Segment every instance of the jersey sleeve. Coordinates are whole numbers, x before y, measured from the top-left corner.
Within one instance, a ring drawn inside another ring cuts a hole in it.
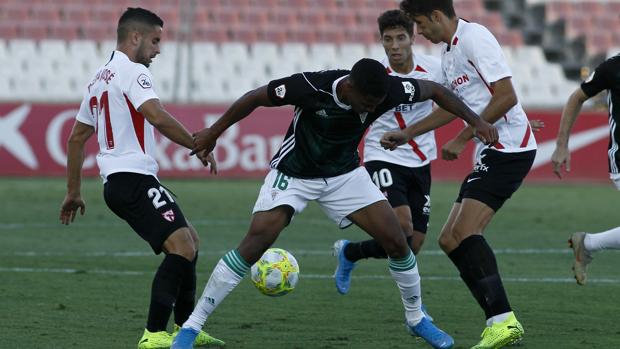
[[[612,82],[609,78],[615,76],[614,69],[613,70],[614,64],[617,68],[620,61],[616,56],[607,60],[600,64],[590,76],[581,84],[581,88],[588,97],[591,97],[595,95],[604,90],[611,88]]]
[[[144,102],[151,99],[159,99],[154,90],[152,75],[148,69],[142,65],[136,64],[137,69],[134,72],[127,91],[127,97],[130,101],[135,109],[139,109]]]
[[[82,123],[86,124],[90,126],[95,127],[96,121],[95,117],[92,112],[92,109],[90,105],[90,96],[87,94],[85,94],[80,105],[79,111],[76,116],[76,120]]]
[[[287,77],[270,81],[268,84],[268,96],[272,103],[277,106],[286,105],[299,105],[302,101],[302,97],[310,90],[316,90],[309,81],[306,75],[307,73],[297,73]]]
[[[489,84],[507,77],[511,77],[512,73],[507,63],[500,45],[494,36],[484,26],[480,26],[472,28],[472,32],[468,35],[464,36],[461,45],[463,45],[462,51],[466,56],[470,64],[472,64],[484,80]]]

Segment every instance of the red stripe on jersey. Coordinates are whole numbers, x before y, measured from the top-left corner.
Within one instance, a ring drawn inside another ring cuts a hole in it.
[[[528,124],[527,129],[520,146],[522,148],[526,147],[529,141],[530,135],[530,125],[528,121]]]
[[[386,67],[386,70],[388,74],[391,74],[392,72],[393,71],[389,68],[391,67]]]
[[[422,151],[419,148],[418,144],[412,139],[408,141],[408,143],[412,148],[413,152],[423,161],[426,161],[426,157]],[[401,130],[406,128],[407,127],[401,112],[394,112],[395,117],[398,123]]]
[[[458,37],[455,37],[452,42],[452,45],[456,45],[458,42]]]
[[[492,96],[494,93],[494,92],[492,88],[486,81],[483,77],[480,72],[471,60],[468,60],[468,61],[472,66],[475,70],[480,78],[483,82],[491,94]]]
[[[472,61],[468,60],[468,61],[472,66],[474,68],[478,75],[485,85],[492,96],[494,94],[494,90],[493,89],[486,81],[482,76],[480,72],[477,68]],[[507,122],[507,115],[503,115],[503,117]]]
[[[427,71],[422,67],[418,65],[416,65],[415,70],[415,71],[424,72],[426,73]]]
[[[499,142],[497,142],[492,146],[495,147],[497,149],[502,149],[506,148]]]
[[[125,99],[129,109],[131,116],[133,127],[139,143],[143,152],[145,152],[144,141],[144,116],[139,112],[135,109],[133,105],[125,94],[124,95]]]

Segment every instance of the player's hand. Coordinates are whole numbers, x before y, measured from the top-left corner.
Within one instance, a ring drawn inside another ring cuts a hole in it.
[[[78,209],[80,209],[80,214],[84,216],[85,210],[85,203],[80,196],[72,196],[67,194],[62,204],[59,218],[62,224],[68,225],[73,222],[77,213]]]
[[[385,133],[380,140],[381,146],[385,149],[393,151],[399,146],[406,143],[409,139],[408,135],[402,131],[390,131]]]
[[[207,153],[211,153],[215,147],[216,143],[217,137],[210,128],[205,128],[193,134],[192,134],[194,142],[194,146],[190,154],[190,155],[194,155],[202,151],[206,151]]]
[[[492,145],[496,143],[499,138],[497,129],[491,124],[483,120],[479,120],[481,121],[474,127],[474,136],[478,138],[483,144],[488,145]]]
[[[546,126],[542,120],[529,120],[530,126],[533,132],[538,132]]]
[[[553,153],[551,159],[553,167],[553,171],[558,178],[562,179],[562,166],[564,166],[566,173],[570,172],[570,154],[567,147],[561,146],[557,146]]]
[[[442,148],[442,159],[450,161],[457,159],[464,149],[467,143],[463,141],[458,137],[451,140],[444,144]]]
[[[213,152],[209,152],[203,151],[196,154],[196,155],[201,161],[204,166],[210,168],[210,173],[214,175],[217,175],[217,163],[214,157]]]

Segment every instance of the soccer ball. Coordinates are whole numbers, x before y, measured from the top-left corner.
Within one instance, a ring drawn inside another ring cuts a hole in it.
[[[276,248],[269,248],[255,264],[251,268],[251,278],[254,285],[261,293],[273,297],[282,296],[292,291],[295,287],[298,281],[299,273],[299,267],[297,262],[293,255],[284,249]]]

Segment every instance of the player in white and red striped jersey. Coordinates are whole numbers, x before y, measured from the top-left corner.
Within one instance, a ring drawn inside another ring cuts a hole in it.
[[[81,214],[85,213],[85,204],[81,197],[80,188],[84,146],[87,140],[96,133],[99,146],[97,161],[104,184],[104,198],[109,208],[132,227],[151,247],[156,254],[164,252],[165,256],[153,279],[149,311],[145,331],[138,344],[138,349],[165,348],[171,345],[173,336],[166,331],[168,320],[173,311],[177,328],[187,320],[194,306],[196,281],[196,263],[198,247],[198,234],[186,219],[175,200],[157,178],[158,167],[155,157],[156,151],[154,128],[172,141],[189,149],[193,148],[193,139],[190,133],[171,115],[163,108],[155,91],[152,76],[147,68],[154,57],[158,55],[164,21],[151,11],[139,8],[128,8],[119,19],[117,30],[117,47],[106,64],[99,68],[87,87],[68,142],[67,171],[67,192],[61,208],[60,219],[63,224],[71,224],[79,208]],[[211,154],[201,154],[200,158],[215,173],[215,163]],[[204,344],[224,344],[202,332],[200,339]]]
[[[379,141],[385,132],[404,128],[424,118],[432,112],[433,106],[432,100],[417,103],[403,104],[386,112],[371,125],[365,138],[364,149],[364,164],[373,181],[387,198],[394,210],[413,253],[418,254],[425,240],[431,208],[430,192],[431,184],[430,162],[437,158],[436,142],[433,130],[418,136],[393,151],[384,150]],[[385,11],[377,20],[382,44],[386,55],[382,62],[389,74],[402,77],[442,82],[441,62],[438,57],[413,52],[414,30],[413,21],[400,9]],[[366,258],[387,258],[387,254],[375,239],[358,242],[339,240],[334,243],[334,255],[338,256],[338,263],[335,273],[335,281],[338,292],[342,294],[348,293],[351,280],[351,273],[357,261]]]
[[[439,245],[459,270],[461,277],[485,313],[486,326],[479,343],[473,348],[499,348],[521,340],[524,333],[523,327],[517,320],[508,301],[499,272],[494,252],[483,237],[483,232],[496,213],[518,188],[529,171],[534,161],[537,146],[528,120],[519,102],[511,82],[512,74],[506,62],[500,45],[488,29],[481,25],[460,19],[455,13],[452,0],[403,0],[400,6],[416,23],[418,32],[433,43],[442,45],[442,67],[444,83],[469,106],[499,130],[499,140],[492,148],[476,143],[476,162],[472,171],[464,180],[459,193],[440,235]],[[437,127],[454,118],[438,109],[433,117],[429,116],[421,122],[401,132],[387,133],[382,140],[385,147],[392,148],[413,136]],[[475,136],[470,128],[466,128],[442,148],[442,157],[449,160],[457,158],[469,140]]]

